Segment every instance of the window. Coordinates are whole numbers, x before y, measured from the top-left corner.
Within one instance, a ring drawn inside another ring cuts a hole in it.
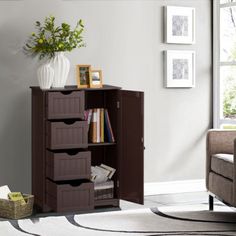
[[[214,128],[236,128],[236,0],[218,0],[214,2],[214,44],[213,49],[214,57]]]

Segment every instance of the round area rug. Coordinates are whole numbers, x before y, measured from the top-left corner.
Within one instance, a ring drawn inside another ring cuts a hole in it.
[[[47,217],[29,220],[31,219],[20,220],[6,224],[6,222],[0,222],[0,232],[4,232],[4,236],[38,235],[43,236],[87,236],[134,235],[206,235],[223,236],[232,235],[236,235],[236,214],[229,212],[211,212],[207,211],[189,212],[163,212],[156,208],[152,209],[141,209],[121,211],[86,214],[55,217]],[[17,230],[19,234],[16,233]]]

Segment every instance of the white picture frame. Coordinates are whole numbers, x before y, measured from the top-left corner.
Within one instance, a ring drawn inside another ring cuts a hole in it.
[[[165,41],[166,43],[175,44],[194,44],[195,42],[195,8],[188,7],[170,6],[166,6],[165,9]]]
[[[165,73],[164,86],[168,88],[188,88],[195,87],[195,51],[185,50],[166,50],[168,51],[164,51],[165,69]]]

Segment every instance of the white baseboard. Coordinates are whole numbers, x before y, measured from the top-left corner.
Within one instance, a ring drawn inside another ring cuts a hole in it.
[[[161,194],[181,193],[190,192],[197,192],[206,191],[205,182],[205,180],[203,179],[199,179],[197,180],[191,180],[179,181],[163,182],[159,182],[145,183],[144,186],[144,195],[147,196]]]

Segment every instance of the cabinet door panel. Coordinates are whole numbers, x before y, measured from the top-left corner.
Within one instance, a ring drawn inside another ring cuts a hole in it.
[[[119,195],[121,199],[143,204],[143,189],[144,184],[143,163],[144,147],[143,143],[144,125],[144,96],[143,92],[129,91],[120,91],[120,130],[121,130],[119,138],[120,147],[119,154]]]

